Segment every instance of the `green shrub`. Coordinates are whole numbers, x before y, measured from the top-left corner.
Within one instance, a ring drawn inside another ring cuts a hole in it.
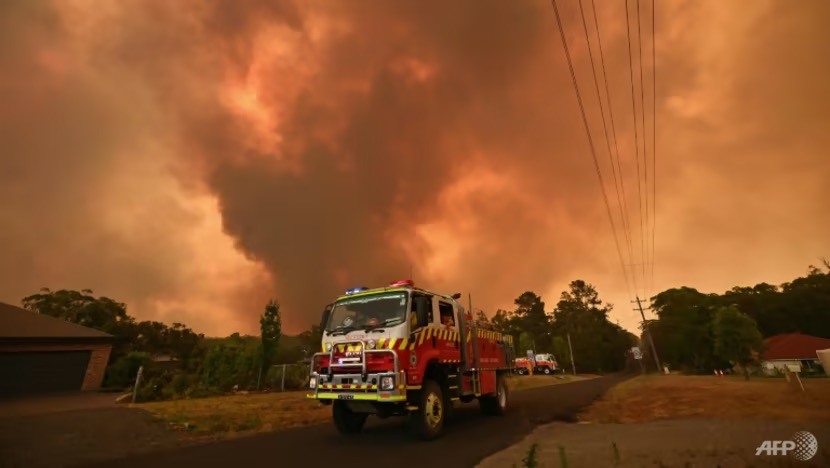
[[[148,353],[133,351],[119,358],[108,367],[105,374],[104,387],[121,388],[133,387],[138,370],[142,366],[149,367],[153,364]]]

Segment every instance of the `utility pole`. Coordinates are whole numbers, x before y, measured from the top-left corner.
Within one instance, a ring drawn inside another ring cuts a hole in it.
[[[653,340],[651,331],[647,328],[641,299],[636,295],[636,301],[632,301],[632,303],[636,303],[639,308],[634,311],[639,310],[642,319],[643,329],[647,336],[649,341],[650,348],[651,348],[658,374],[663,372],[662,370],[658,356]]]
[[[572,369],[573,375],[576,375],[575,367],[572,348],[570,334],[571,333],[567,333],[567,338],[569,349],[570,358],[572,366]]]

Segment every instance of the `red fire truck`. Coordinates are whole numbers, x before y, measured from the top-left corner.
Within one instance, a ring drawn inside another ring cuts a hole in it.
[[[489,325],[475,321],[458,301],[460,294],[448,296],[415,287],[413,280],[402,280],[380,288],[353,288],[324,310],[321,325],[323,331],[322,350],[312,357],[307,397],[331,406],[335,428],[344,435],[361,432],[369,415],[380,417],[405,416],[413,433],[423,439],[428,440],[440,437],[447,416],[456,401],[470,402],[477,398],[482,412],[488,415],[501,415],[506,411],[508,402],[507,377],[515,367],[512,337],[494,331]]]

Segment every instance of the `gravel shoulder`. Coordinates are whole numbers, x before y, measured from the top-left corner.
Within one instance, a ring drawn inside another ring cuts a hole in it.
[[[657,466],[674,467],[733,467],[786,466],[815,467],[830,466],[830,424],[823,422],[799,422],[768,420],[731,420],[675,419],[633,424],[554,423],[538,427],[521,442],[482,461],[478,466],[482,468],[500,468],[523,465],[522,461],[527,455],[531,445],[538,444],[537,454],[538,466],[571,468],[608,466],[631,467]],[[792,455],[782,456],[755,455],[757,449],[764,440],[790,440],[797,431],[810,431],[818,441],[818,453],[808,462],[797,461]],[[562,463],[563,451],[566,464]]]

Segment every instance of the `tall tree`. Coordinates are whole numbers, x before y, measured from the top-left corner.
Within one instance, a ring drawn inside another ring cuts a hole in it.
[[[531,342],[532,347],[536,352],[549,351],[551,345],[550,332],[550,318],[545,311],[545,304],[540,296],[531,291],[526,291],[514,300],[516,308],[513,314],[516,318],[518,327],[527,335]]]
[[[758,355],[763,349],[763,339],[755,321],[750,317],[740,311],[735,307],[720,307],[715,313],[713,322],[714,348],[715,354],[721,358],[738,365],[743,369],[745,378],[749,379],[749,365],[757,361]]]
[[[554,336],[558,337],[557,346],[562,349],[567,334],[571,336],[574,360],[576,367],[584,372],[615,371],[625,367],[625,350],[636,342],[636,338],[618,326],[608,321],[608,313],[612,310],[612,306],[603,304],[594,286],[581,280],[575,280],[569,284],[569,289],[562,293],[553,316],[554,320],[552,328]]]
[[[520,337],[522,333],[522,329],[519,325],[519,320],[512,311],[509,311],[498,309],[493,317],[491,321],[495,329],[504,334],[509,335],[513,338],[514,351],[519,355],[526,353],[527,348],[523,349],[521,348]]]
[[[80,291],[60,289],[62,290],[53,291],[48,288],[42,288],[39,293],[28,296],[22,299],[23,307],[30,310],[116,335],[120,335],[124,330],[134,324],[134,319],[127,314],[126,305],[104,296],[95,297],[92,291],[87,289]]]
[[[692,288],[683,287],[668,290],[660,293],[653,298],[652,308],[656,311],[659,319],[650,326],[655,344],[663,360],[670,366],[696,372],[709,372],[720,364],[713,351],[712,318],[719,299],[717,295],[702,293]]]
[[[266,306],[264,312],[260,317],[262,364],[262,368],[263,374],[266,374],[275,361],[281,335],[281,324],[280,305],[275,301],[271,299]]]

